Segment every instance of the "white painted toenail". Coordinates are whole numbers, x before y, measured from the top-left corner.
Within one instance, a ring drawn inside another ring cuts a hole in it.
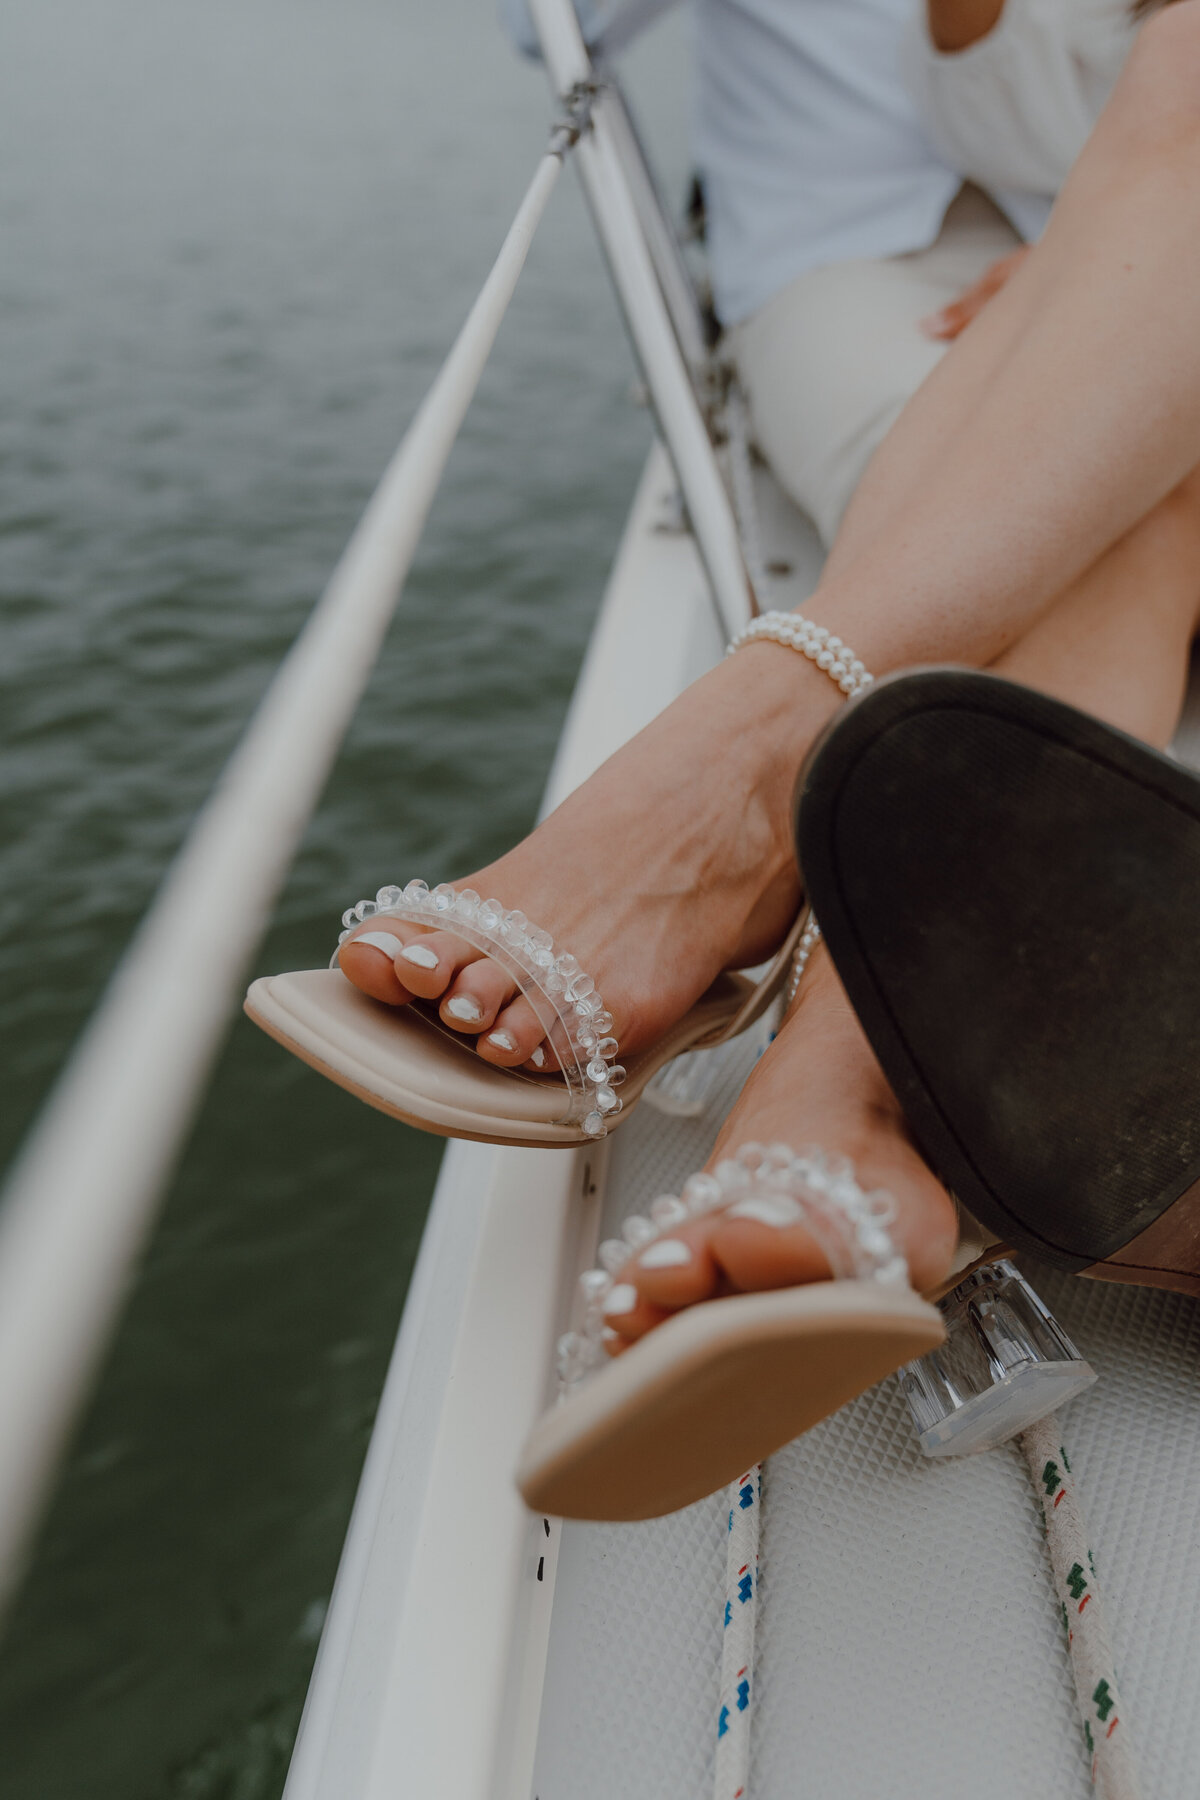
[[[639,1265],[648,1270],[685,1266],[693,1262],[693,1253],[687,1244],[676,1238],[664,1238],[651,1245],[638,1259]]]
[[[540,1044],[531,1053],[529,1060],[535,1068],[541,1069],[545,1066],[546,1060],[545,1052]]]
[[[622,1283],[613,1288],[604,1304],[603,1312],[606,1317],[625,1315],[633,1311],[638,1301],[638,1292],[632,1284]]]
[[[783,1228],[801,1222],[804,1216],[803,1208],[794,1200],[786,1195],[751,1198],[731,1206],[725,1216],[729,1219],[746,1219],[776,1228]]]
[[[622,1341],[618,1332],[609,1327],[603,1327],[601,1333],[601,1344],[608,1348]]]
[[[512,1053],[517,1047],[516,1040],[508,1031],[498,1030],[488,1034],[487,1041],[497,1048],[505,1052]]]
[[[381,950],[394,960],[399,955],[407,953],[401,940],[389,933],[371,931],[358,934],[352,941],[355,945],[369,945]]]
[[[471,997],[464,995],[456,995],[445,1003],[445,1012],[453,1018],[462,1022],[477,1023],[484,1017],[483,1008]]]
[[[425,969],[432,969],[438,967],[438,958],[436,954],[425,946],[419,943],[412,943],[403,948],[400,952],[402,958],[415,966]]]

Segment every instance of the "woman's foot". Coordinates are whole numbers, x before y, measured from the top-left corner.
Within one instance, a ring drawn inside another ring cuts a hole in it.
[[[460,884],[527,915],[592,976],[612,1016],[623,1053],[644,1049],[687,1012],[723,969],[750,967],[774,953],[794,918],[799,899],[791,834],[790,801],[797,768],[816,733],[840,703],[836,687],[804,659],[774,644],[749,646],[705,676],[603,766],[512,852]],[[480,1056],[498,1067],[549,1067],[553,1054],[540,1048],[544,1029],[505,971],[458,937],[388,918],[386,931],[405,947],[398,955],[347,939],[339,963],[350,980],[376,999],[399,1006],[414,998],[437,1001],[444,1025],[476,1040]],[[355,935],[381,928],[369,918]]]
[[[805,972],[798,997],[773,1044],[757,1064],[718,1139],[708,1165],[710,1170],[747,1142],[786,1143],[798,1150],[811,1143],[852,1160],[862,1189],[886,1189],[897,1209],[889,1234],[907,1259],[912,1286],[921,1293],[935,1286],[949,1270],[958,1234],[954,1205],[912,1144],[899,1107],[858,1025],[826,952],[820,947]],[[790,1286],[830,1278],[831,1267],[815,1239],[803,1225],[714,1212],[666,1232],[618,1271],[605,1308],[610,1353],[616,1354],[680,1308],[724,1294]]]

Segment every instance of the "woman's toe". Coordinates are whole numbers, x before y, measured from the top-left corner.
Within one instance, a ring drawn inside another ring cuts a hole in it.
[[[439,999],[462,970],[481,959],[481,953],[464,940],[447,931],[419,932],[407,934],[404,947],[397,955],[397,972],[400,979],[417,996],[424,999]]]
[[[618,1283],[633,1283],[644,1301],[657,1308],[676,1310],[712,1297],[720,1285],[721,1271],[712,1253],[712,1221],[697,1221],[681,1226],[659,1237],[629,1261],[617,1277]]]
[[[636,1340],[664,1321],[669,1315],[668,1309],[654,1305],[644,1298],[632,1282],[618,1280],[609,1293],[603,1308],[604,1325],[623,1344]],[[611,1354],[619,1346],[610,1340],[605,1340]]]
[[[513,1068],[527,1065],[536,1072],[549,1073],[559,1066],[545,1039],[545,1028],[527,999],[519,993],[495,1014],[489,1030],[478,1039],[478,1052],[484,1059],[500,1067]]]
[[[404,940],[392,931],[368,926],[341,945],[339,953],[339,966],[350,981],[373,998],[392,1005],[403,1005],[412,998],[412,991],[400,981],[396,971],[396,960],[405,947]]]
[[[514,985],[504,970],[486,958],[479,958],[462,969],[442,998],[438,1015],[449,1028],[468,1034],[479,1034],[487,1031],[514,991]]]
[[[778,1223],[753,1216],[754,1201],[746,1202],[744,1211],[733,1207],[715,1223],[709,1245],[714,1262],[735,1288],[745,1291],[757,1291],[827,1279],[831,1273],[829,1261],[810,1232],[800,1223]]]

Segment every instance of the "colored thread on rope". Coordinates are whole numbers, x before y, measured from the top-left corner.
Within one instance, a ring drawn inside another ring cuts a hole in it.
[[[1112,1648],[1080,1502],[1057,1415],[1052,1414],[1028,1428],[1018,1439],[1042,1507],[1054,1582],[1060,1605],[1093,1784],[1101,1800],[1142,1800],[1123,1705],[1119,1697]]]
[[[758,1599],[758,1568],[762,1497],[761,1490],[762,1464],[757,1464],[732,1484],[727,1494],[726,1561],[722,1629],[722,1650],[717,1725],[714,1800],[746,1800],[749,1784],[755,1634]]]

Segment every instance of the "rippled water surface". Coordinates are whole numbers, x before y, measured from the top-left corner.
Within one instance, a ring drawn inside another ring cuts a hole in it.
[[[0,37],[0,1157],[10,1157],[183,833],[320,586],[472,296],[534,164],[549,109],[539,75],[515,62],[481,0],[6,0]],[[368,1112],[237,1022],[68,1467],[0,1657],[0,1800],[258,1800],[278,1792],[441,1145]],[[572,180],[557,196],[445,485],[398,619],[256,966],[264,971],[322,961],[343,904],[397,876],[453,877],[497,853],[530,823],[649,431],[628,395],[632,364]],[[668,37],[648,51],[657,101],[684,86]]]

